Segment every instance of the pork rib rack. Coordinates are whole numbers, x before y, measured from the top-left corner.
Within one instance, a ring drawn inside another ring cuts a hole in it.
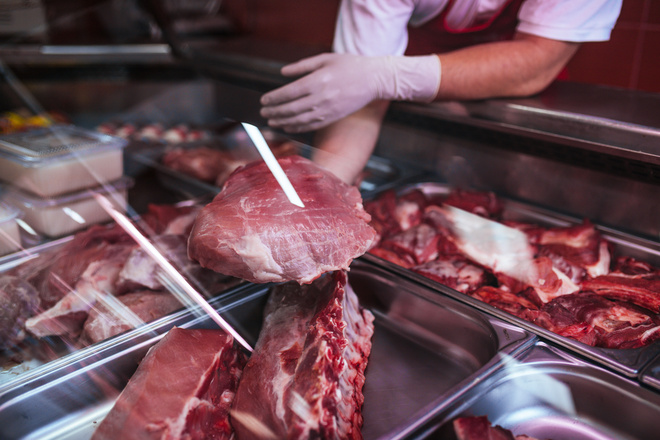
[[[320,278],[310,285],[301,286],[293,282],[276,286],[271,292],[265,311],[264,324],[255,348],[245,368],[233,406],[232,422],[238,439],[274,438],[279,439],[362,439],[361,434],[364,373],[370,352],[374,317],[369,311],[360,308],[357,297],[347,284],[346,271],[338,271]]]
[[[303,209],[290,203],[285,194],[263,161],[254,162],[234,172],[226,182],[222,190],[209,205],[204,207],[195,222],[188,244],[189,257],[197,261],[204,267],[256,283],[297,281],[301,284],[308,284],[324,273],[348,268],[353,259],[363,255],[376,239],[376,231],[368,224],[371,218],[363,208],[361,196],[357,188],[347,185],[335,176],[307,159],[295,155],[277,159],[305,205]]]

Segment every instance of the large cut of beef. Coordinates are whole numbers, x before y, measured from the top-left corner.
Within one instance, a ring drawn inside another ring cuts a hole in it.
[[[246,366],[237,393],[232,412],[233,424],[238,439],[272,438],[283,439],[361,439],[361,435],[364,374],[371,348],[371,337],[373,333],[373,314],[359,306],[357,297],[348,284],[345,271],[338,271],[320,278],[311,284],[301,286],[294,282],[273,287],[266,307],[263,326],[253,353]]]
[[[375,240],[377,232],[368,224],[370,217],[363,208],[361,196],[357,188],[347,185],[335,176],[312,162],[299,156],[289,156],[278,160],[304,204],[304,209],[292,204],[263,161],[254,162],[238,170],[228,179],[220,193],[205,207],[196,219],[188,244],[189,256],[203,266],[219,272],[257,283],[295,281],[303,284],[311,282],[323,273],[348,268],[353,259],[365,253]]]
[[[232,338],[221,330],[172,328],[147,354],[108,414],[93,435],[92,440],[118,439],[124,440],[139,439],[185,439],[192,440],[232,438],[232,430],[229,420],[229,412],[246,358],[235,346]]]

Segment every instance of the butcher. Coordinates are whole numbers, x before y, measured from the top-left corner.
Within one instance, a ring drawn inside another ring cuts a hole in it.
[[[341,0],[333,42],[333,52],[310,57],[282,67],[282,74],[297,80],[261,96],[261,114],[271,126],[293,133],[315,131],[315,147],[332,154],[318,155],[316,160],[346,182],[353,183],[364,167],[376,144],[382,121],[390,101],[410,101],[426,103],[443,100],[463,100],[528,96],[542,91],[559,75],[583,42],[607,41],[620,12],[623,0]]]

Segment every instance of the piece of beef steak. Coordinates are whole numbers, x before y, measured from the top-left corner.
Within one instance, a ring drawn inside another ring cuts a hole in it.
[[[123,440],[140,439],[232,439],[232,430],[229,420],[229,411],[245,361],[245,356],[233,345],[233,339],[222,330],[202,329],[184,329],[174,327],[147,354],[108,414],[93,435],[92,440],[119,439]]]
[[[272,289],[265,311],[264,324],[253,353],[245,368],[232,410],[233,424],[238,439],[272,438],[285,439],[361,439],[364,372],[371,349],[371,337],[373,333],[373,314],[359,306],[357,297],[348,284],[345,270],[329,274],[308,285],[301,286],[293,282],[279,285]]]
[[[305,205],[303,209],[291,203],[263,161],[254,162],[236,171],[227,181],[222,190],[209,205],[203,208],[196,220],[188,244],[188,255],[203,266],[222,273],[258,283],[271,282],[297,281],[301,284],[308,284],[325,272],[348,268],[353,259],[365,253],[376,239],[376,232],[369,224],[370,216],[363,208],[361,196],[357,188],[347,185],[335,176],[312,162],[299,156],[290,156],[277,159]]]

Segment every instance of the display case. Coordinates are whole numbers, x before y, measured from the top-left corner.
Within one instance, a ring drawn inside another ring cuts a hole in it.
[[[96,175],[99,193],[120,196],[121,206],[88,223],[75,220],[88,215],[71,203],[73,192],[43,182],[38,192],[63,192],[67,202],[57,205],[58,221],[41,215],[35,223],[30,210],[16,201],[14,179],[3,174],[2,204],[15,200],[1,221],[18,237],[0,260],[1,289],[23,282],[36,283],[36,294],[60,292],[53,304],[65,297],[44,269],[73,254],[83,256],[99,249],[72,245],[106,227],[94,246],[110,247],[123,255],[114,265],[116,277],[129,266],[144,268],[151,276],[139,290],[159,291],[170,303],[158,314],[95,340],[84,339],[84,321],[71,333],[49,333],[45,325],[32,321],[39,306],[27,300],[11,317],[13,326],[4,332],[0,386],[0,438],[89,438],[145,354],[172,326],[217,327],[199,307],[176,296],[182,290],[124,233],[113,235],[118,222],[130,222],[250,343],[258,339],[267,287],[209,273],[188,260],[181,240],[162,239],[168,226],[161,220],[176,211],[186,223],[223,188],[221,182],[205,181],[167,166],[161,159],[174,149],[192,150],[201,146],[224,152],[253,148],[236,122],[250,122],[262,128],[272,146],[287,142],[307,157],[314,150],[312,134],[291,135],[268,128],[258,112],[261,93],[289,81],[277,73],[284,63],[323,50],[319,47],[256,39],[214,9],[214,24],[223,30],[182,41],[180,35],[191,22],[170,23],[149,9],[129,17],[134,40],[76,44],[66,39],[39,37],[20,42],[9,40],[0,45],[4,81],[0,86],[0,112],[56,113],[66,116],[66,125],[113,142],[112,154],[121,152],[122,170],[108,178]],[[460,416],[488,416],[490,421],[519,433],[554,438],[612,438],[650,438],[653,419],[660,411],[657,374],[660,340],[635,349],[598,348],[567,339],[377,256],[369,253],[353,262],[349,275],[362,304],[376,314],[376,337],[365,384],[364,438],[452,438],[451,421]],[[544,92],[529,98],[423,104],[393,103],[386,116],[379,141],[359,186],[365,204],[390,190],[398,192],[429,184],[444,195],[455,188],[493,194],[508,204],[510,221],[532,221],[560,228],[587,220],[619,251],[660,268],[660,95],[571,82],[555,82]],[[86,202],[97,210],[106,205],[85,185]],[[76,164],[95,174],[83,159]],[[79,283],[84,268],[68,283]],[[547,386],[558,392],[546,399]],[[58,179],[58,183],[74,184],[73,179]],[[639,423],[626,423],[627,418],[638,417]],[[660,326],[657,310],[650,314]]]

